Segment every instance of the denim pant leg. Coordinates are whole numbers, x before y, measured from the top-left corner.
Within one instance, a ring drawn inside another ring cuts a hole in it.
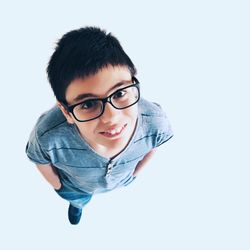
[[[62,186],[59,190],[55,190],[58,195],[62,198],[70,202],[71,205],[73,206],[82,209],[91,199],[92,197],[93,196],[82,191],[77,191],[71,188],[66,186]]]

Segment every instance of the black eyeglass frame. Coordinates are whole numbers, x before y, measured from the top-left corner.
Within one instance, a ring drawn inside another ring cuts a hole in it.
[[[93,101],[102,101],[102,109],[101,113],[97,117],[86,120],[79,120],[75,115],[73,111],[75,107],[85,102],[86,102],[86,100],[69,106],[63,102],[62,103],[62,104],[67,111],[71,113],[78,122],[85,122],[93,120],[98,118],[104,113],[106,104],[107,102],[111,104],[114,108],[120,110],[125,109],[134,105],[140,100],[140,83],[137,79],[137,78],[133,76],[132,79],[133,84],[130,85],[119,89],[109,95],[108,97],[104,98],[94,98],[90,100]],[[118,108],[112,104],[111,97],[116,94],[116,93],[132,86],[136,87],[138,91],[138,97],[137,101],[130,105],[122,108]]]

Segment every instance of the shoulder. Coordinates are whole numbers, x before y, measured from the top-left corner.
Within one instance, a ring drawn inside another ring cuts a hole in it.
[[[165,111],[162,108],[159,104],[145,100],[146,99],[141,99],[139,103],[139,123],[140,121],[139,128],[139,134],[138,142],[139,140],[144,139],[151,142],[154,148],[155,147],[159,145],[162,144],[163,141],[167,141],[169,139],[173,136],[171,125]]]
[[[66,119],[60,110],[56,105],[49,110],[45,112],[39,117],[35,126],[37,135],[39,138],[44,136],[45,134],[51,132],[49,131],[55,130],[61,127],[67,123]]]
[[[141,99],[139,105],[139,114],[142,124],[141,124],[144,130],[145,129],[147,133],[150,129],[151,132],[155,132],[161,130],[166,130],[170,125],[166,113],[159,104],[145,100],[146,99]]]
[[[160,105],[154,102],[147,101],[146,99],[142,98],[141,98],[138,105],[139,109],[139,114],[142,116],[149,116],[162,117],[166,116],[165,112],[163,110]]]
[[[38,119],[35,126],[32,131],[28,142],[26,146],[26,152],[29,158],[34,162],[42,164],[51,163],[56,164],[61,161],[62,162],[68,162],[69,165],[72,164],[78,167],[79,163],[79,159],[86,158],[81,156],[86,155],[90,158],[88,152],[90,151],[78,134],[76,129],[74,125],[68,123],[66,119],[59,108],[56,106],[43,113]]]
[[[72,125],[68,123],[66,119],[59,108],[56,105],[49,110],[43,113],[38,119],[33,131],[34,136],[38,142],[44,149],[48,149],[55,148],[63,146],[68,145],[71,140],[68,139],[72,137]]]

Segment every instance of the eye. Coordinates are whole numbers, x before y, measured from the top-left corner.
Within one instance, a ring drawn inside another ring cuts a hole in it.
[[[113,96],[114,99],[119,98],[120,98],[124,97],[127,93],[127,91],[125,90],[118,90]]]
[[[79,104],[79,108],[82,109],[88,109],[95,108],[97,105],[97,101],[95,100],[87,100],[83,102],[84,103]]]

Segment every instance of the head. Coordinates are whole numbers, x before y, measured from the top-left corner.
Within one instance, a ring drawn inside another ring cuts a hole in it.
[[[136,74],[136,68],[128,56],[124,51],[119,42],[112,34],[95,27],[86,27],[71,31],[65,34],[58,42],[54,52],[51,57],[47,69],[48,79],[57,100],[60,102],[66,103],[65,93],[67,88],[73,80],[81,78],[81,80],[91,75],[95,75],[98,71],[110,65],[115,66],[126,66],[132,76]]]
[[[66,108],[83,101],[99,98],[104,98],[110,95],[115,91],[122,88],[133,84],[133,78],[136,73],[136,70],[132,62],[122,48],[118,40],[112,35],[98,28],[92,27],[87,27],[77,30],[71,31],[63,36],[59,41],[47,67],[48,78],[57,100],[58,105],[69,123],[76,125],[81,135],[94,147],[118,147],[126,143],[131,136],[134,130],[137,118],[137,104],[125,109],[116,109],[108,102],[105,103],[103,115],[95,119],[83,122],[79,120]]]

